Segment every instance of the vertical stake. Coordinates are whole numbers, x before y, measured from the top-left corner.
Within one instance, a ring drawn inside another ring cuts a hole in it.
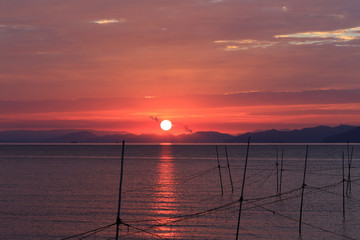
[[[123,139],[122,146],[121,164],[120,180],[119,185],[119,191],[118,206],[116,222],[116,238],[114,239],[118,240],[119,232],[119,226],[121,223],[120,215],[121,201],[122,188],[123,176],[123,172],[124,154],[125,142]]]
[[[243,199],[244,189],[245,185],[246,175],[247,166],[249,150],[250,142],[250,138],[249,136],[248,141],[246,155],[244,170],[243,177],[242,187],[241,192],[241,196],[239,200],[240,204],[239,211],[237,227],[236,240],[238,240],[239,230],[240,224],[241,214]]]
[[[301,202],[300,209],[299,226],[299,233],[301,236],[302,224],[302,219],[303,203],[303,199],[304,191],[306,184],[305,185],[306,171],[307,167],[308,153],[308,146],[307,144],[306,149],[305,164],[304,169],[303,182],[302,187]]]
[[[345,163],[344,150],[342,153],[342,176],[343,180],[342,178],[343,188],[343,192],[342,196],[343,200],[343,219],[345,219]]]
[[[218,166],[219,175],[221,188],[221,193],[223,196],[223,188],[222,179],[221,170],[219,156],[218,151],[218,147],[216,144],[216,151]]]
[[[276,147],[276,192],[278,196],[279,194],[279,169],[278,154],[278,150]]]
[[[346,193],[348,196],[351,192],[351,167],[352,163],[353,147],[350,154],[349,143],[347,143],[347,147],[348,163],[348,175],[347,182]]]
[[[232,177],[230,167],[228,156],[227,146],[225,144],[225,152],[226,156],[227,164],[229,175],[231,186],[232,192],[234,192]]]
[[[351,169],[353,158],[353,153],[354,147],[351,148],[350,161],[350,169]],[[350,191],[350,195],[351,193],[351,179],[349,176],[350,186],[350,190],[349,188]],[[350,172],[349,175],[350,177]]]
[[[283,165],[284,155],[284,151],[282,147],[281,159],[280,170],[280,178],[279,191],[279,195],[281,198],[282,190],[282,179]]]

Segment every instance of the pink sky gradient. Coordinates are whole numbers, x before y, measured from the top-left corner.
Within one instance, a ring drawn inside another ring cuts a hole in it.
[[[170,133],[179,134],[194,131],[219,131],[233,134],[261,129],[278,128],[299,128],[318,125],[360,124],[360,53],[360,1],[320,0],[315,1],[271,0],[85,0],[72,1],[68,0],[15,0],[0,2],[0,130],[17,129],[50,129],[69,128],[126,131],[136,133],[161,133],[158,123],[149,117],[168,118],[175,124]]]

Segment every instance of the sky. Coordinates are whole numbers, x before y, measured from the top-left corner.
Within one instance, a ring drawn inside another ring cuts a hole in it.
[[[160,120],[169,119],[174,127],[167,133],[180,134],[201,131],[216,131],[233,134],[266,129],[297,129],[319,125],[360,124],[360,0],[354,0],[116,0],[2,0],[0,7],[0,130],[37,129],[86,129],[164,134],[159,125]]]

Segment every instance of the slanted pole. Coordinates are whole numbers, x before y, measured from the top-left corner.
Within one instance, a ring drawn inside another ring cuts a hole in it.
[[[241,192],[241,196],[239,200],[240,204],[239,211],[237,227],[236,240],[238,240],[239,231],[241,215],[243,199],[246,176],[246,173],[248,160],[249,150],[250,142],[250,138],[249,136],[248,141],[246,155],[244,170],[243,177],[242,187]]]
[[[299,233],[301,236],[302,224],[302,217],[303,205],[303,201],[304,191],[306,184],[305,182],[306,176],[307,163],[308,157],[308,146],[307,144],[306,149],[305,163],[304,170],[303,181],[302,188],[301,201],[300,208],[299,225]]]
[[[123,175],[123,171],[124,155],[125,141],[123,141],[122,143],[122,147],[121,164],[121,170],[120,175],[119,190],[118,207],[116,221],[116,238],[114,239],[118,240],[119,234],[119,227],[121,223],[120,215],[121,203],[122,189]]]
[[[224,191],[223,193],[223,190],[222,178],[221,171],[219,156],[218,151],[218,147],[216,144],[216,152],[218,165],[218,169],[220,181],[221,189],[221,193],[223,196]]]
[[[234,192],[232,177],[230,167],[228,155],[227,147],[225,144],[225,151],[227,163],[227,166],[229,174],[230,181],[231,185],[232,192]]]

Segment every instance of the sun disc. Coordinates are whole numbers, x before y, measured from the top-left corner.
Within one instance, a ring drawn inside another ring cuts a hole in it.
[[[171,129],[172,128],[172,124],[171,121],[167,120],[163,120],[160,124],[161,129],[165,131],[167,131]]]

